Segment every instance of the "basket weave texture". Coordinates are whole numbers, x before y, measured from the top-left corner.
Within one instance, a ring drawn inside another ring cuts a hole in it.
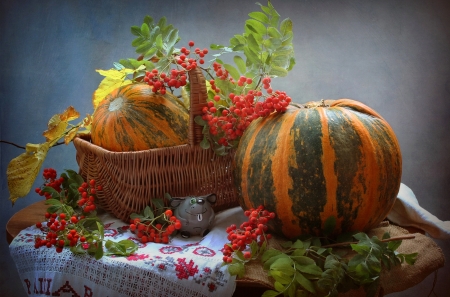
[[[152,198],[163,198],[166,192],[173,197],[179,197],[203,195],[213,193],[217,194],[217,201],[213,207],[215,212],[239,205],[237,194],[233,183],[232,166],[234,151],[224,156],[219,156],[211,149],[203,149],[199,145],[203,138],[202,131],[203,127],[195,123],[194,118],[202,113],[202,108],[207,105],[207,93],[205,79],[200,69],[189,70],[189,76],[191,87],[188,143],[183,145],[132,152],[111,152],[91,143],[89,135],[78,135],[73,142],[76,149],[76,159],[80,169],[80,173],[85,180],[95,179],[98,185],[102,185],[102,190],[97,192],[99,205],[105,210],[123,221],[127,222],[131,213],[139,213],[148,205],[152,206]]]

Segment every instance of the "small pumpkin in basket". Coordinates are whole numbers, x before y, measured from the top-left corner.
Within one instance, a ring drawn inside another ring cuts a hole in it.
[[[187,110],[182,104],[178,102],[176,97],[168,92],[164,95],[152,93],[152,88],[147,84],[137,83],[120,87],[106,96],[104,100],[100,102],[93,115],[91,134],[92,143],[108,150],[119,152],[138,151],[156,148],[180,145],[187,143],[188,137],[188,127],[189,115]]]
[[[273,232],[293,238],[303,234],[319,235],[323,233],[327,221],[331,216],[336,222],[336,233],[351,231],[366,231],[378,225],[386,216],[394,204],[400,186],[402,162],[399,144],[391,127],[379,114],[362,103],[348,99],[341,99],[310,103],[298,107],[290,106],[285,114],[276,114],[254,121],[245,132],[236,151],[234,162],[234,176],[242,208],[247,209],[263,205],[270,211],[274,211],[277,217],[271,226]]]

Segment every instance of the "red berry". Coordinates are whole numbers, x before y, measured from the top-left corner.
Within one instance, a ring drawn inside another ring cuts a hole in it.
[[[191,47],[193,47],[195,43],[193,41],[189,41],[188,45]]]

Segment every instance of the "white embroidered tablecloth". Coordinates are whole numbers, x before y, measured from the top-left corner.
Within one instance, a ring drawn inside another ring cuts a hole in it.
[[[129,231],[126,224],[107,214],[100,216],[105,226],[105,239],[116,241],[124,239],[131,239],[139,244],[139,249],[132,255],[128,257],[105,256],[99,260],[90,255],[73,255],[67,247],[59,254],[52,248],[42,247],[38,249],[34,249],[34,234],[41,234],[40,230],[33,226],[23,230],[19,234],[10,245],[10,253],[16,265],[27,296],[78,296],[82,297],[167,296],[175,297],[190,296],[231,296],[236,288],[235,277],[230,276],[226,266],[222,266],[222,249],[227,240],[226,227],[234,223],[238,225],[247,219],[239,206],[216,214],[216,218],[212,230],[204,238],[196,237],[185,239],[179,236],[174,237],[169,244],[139,243],[135,234]]]

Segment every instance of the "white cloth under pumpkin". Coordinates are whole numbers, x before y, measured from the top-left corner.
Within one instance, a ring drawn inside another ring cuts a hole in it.
[[[422,230],[432,237],[438,239],[450,239],[450,221],[443,221],[420,206],[418,201],[415,195],[411,189],[402,183],[394,205],[387,217],[390,221],[400,226],[408,227],[409,226],[417,228]]]
[[[235,277],[230,276],[226,266],[222,266],[223,260],[222,248],[227,241],[226,227],[232,224],[240,224],[247,219],[239,206],[217,214],[214,226],[211,231],[203,238],[197,236],[187,239],[177,236],[167,245],[154,243],[140,244],[136,253],[128,257],[115,257],[105,256],[97,261],[93,256],[72,254],[68,248],[64,249],[62,253],[56,253],[54,248],[34,248],[34,234],[41,234],[40,230],[33,226],[21,231],[10,245],[10,253],[14,260],[27,296],[87,296],[91,297],[102,296],[114,297],[137,296],[171,296],[175,297],[194,296],[232,296],[236,286]],[[100,217],[105,226],[105,238],[116,242],[125,239],[131,239],[137,241],[136,235],[128,230],[126,224],[106,214]]]

